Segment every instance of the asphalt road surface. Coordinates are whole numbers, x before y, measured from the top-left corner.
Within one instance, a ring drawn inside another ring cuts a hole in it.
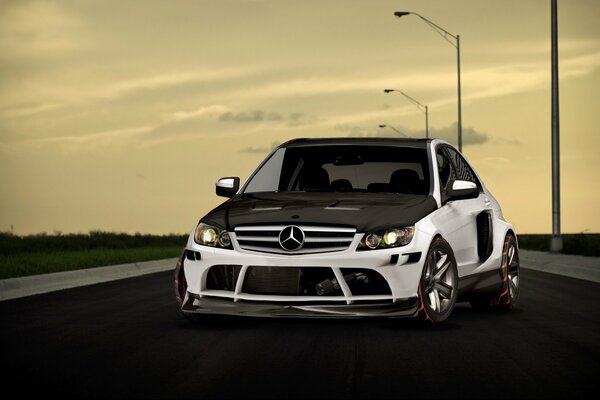
[[[179,315],[173,296],[170,273],[162,273],[8,301],[0,302],[2,387],[4,393],[18,393],[20,398],[28,395],[72,397],[229,398],[358,398],[459,397],[509,398],[552,397],[590,397],[600,391],[600,284],[526,270],[521,275],[522,294],[518,308],[512,312],[480,312],[459,304],[449,320],[438,326],[423,325],[412,320],[326,320],[222,318],[196,326]]]

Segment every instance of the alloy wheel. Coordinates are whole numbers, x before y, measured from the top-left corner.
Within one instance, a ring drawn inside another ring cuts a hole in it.
[[[424,294],[423,298],[431,310],[437,313],[445,313],[453,304],[453,296],[456,285],[455,276],[452,272],[452,266],[453,260],[445,250],[438,248],[429,254],[423,277],[423,290]]]

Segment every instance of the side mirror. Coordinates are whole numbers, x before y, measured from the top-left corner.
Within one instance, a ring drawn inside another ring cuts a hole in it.
[[[219,179],[216,183],[216,194],[219,196],[230,198],[236,194],[239,189],[240,183],[240,177],[226,177]]]
[[[466,199],[477,198],[479,194],[479,189],[475,183],[473,182],[462,180],[452,180],[448,183],[448,187],[446,190],[446,200],[453,200]]]

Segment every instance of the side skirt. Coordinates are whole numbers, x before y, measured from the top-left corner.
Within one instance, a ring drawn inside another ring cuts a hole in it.
[[[459,289],[457,302],[468,301],[468,297],[472,296],[483,295],[496,292],[501,289],[502,283],[501,272],[499,268],[481,273],[474,274],[459,278]]]

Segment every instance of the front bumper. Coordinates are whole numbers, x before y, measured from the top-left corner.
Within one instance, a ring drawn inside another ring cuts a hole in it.
[[[397,301],[390,303],[358,304],[282,304],[278,302],[234,301],[216,298],[205,297],[201,298],[197,295],[189,295],[182,307],[182,311],[186,313],[194,313],[262,317],[306,317],[315,318],[322,317],[326,318],[331,317],[411,317],[416,315],[419,305],[417,297]]]
[[[409,245],[397,248],[366,251],[355,251],[363,235],[357,232],[351,244],[346,250],[327,253],[303,254],[299,255],[275,254],[240,249],[232,232],[233,250],[214,248],[198,245],[193,241],[193,231],[188,240],[186,250],[197,256],[183,259],[185,277],[188,285],[186,297],[181,310],[185,312],[263,316],[386,316],[390,317],[411,316],[416,313],[417,293],[426,253],[431,239],[430,235],[416,232],[415,236]],[[244,283],[247,271],[254,267],[273,267],[330,268],[340,286],[341,295],[295,295],[255,294],[244,291]],[[389,284],[389,292],[382,294],[354,294],[343,277],[346,269],[374,270]],[[207,287],[207,278],[210,268],[217,265],[233,265],[240,269],[235,287],[230,290],[217,290]]]

